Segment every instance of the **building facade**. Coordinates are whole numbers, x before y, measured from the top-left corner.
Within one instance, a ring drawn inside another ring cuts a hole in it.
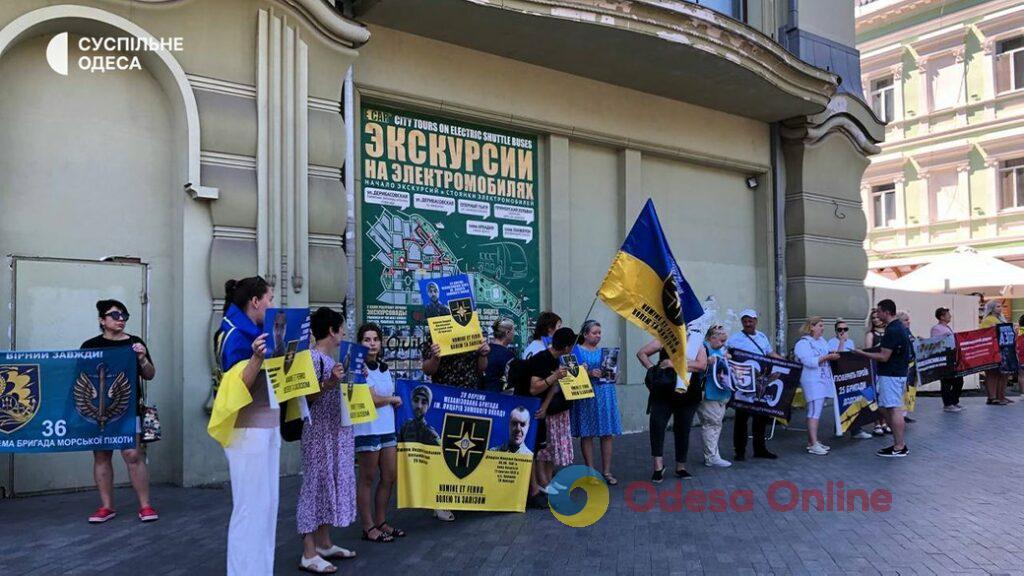
[[[873,157],[862,182],[862,196],[870,229],[865,244],[871,269],[891,278],[899,277],[962,245],[1019,265],[1024,265],[1024,8],[1024,2],[999,0],[946,2],[913,0],[860,1],[857,8],[857,46],[861,53],[861,73],[865,95],[874,112],[887,123],[881,154]]]
[[[861,97],[851,4],[845,0],[685,2],[415,1],[232,0],[94,1],[58,6],[29,1],[0,6],[0,203],[0,243],[13,266],[0,272],[0,305],[10,305],[11,329],[0,335],[0,347],[71,348],[96,332],[90,298],[116,294],[141,312],[133,329],[150,342],[159,373],[149,393],[161,409],[165,438],[149,452],[154,480],[192,485],[224,480],[227,462],[204,428],[214,369],[210,347],[226,279],[262,273],[275,285],[278,303],[289,306],[332,306],[349,311],[350,324],[408,313],[407,322],[417,320],[414,280],[435,271],[472,273],[481,312],[527,318],[549,308],[579,327],[621,240],[647,198],[653,198],[682,271],[701,298],[714,295],[721,313],[753,306],[762,312],[762,329],[783,345],[807,315],[862,317],[866,311],[864,233],[858,183],[883,129]],[[14,487],[19,493],[90,485],[87,454],[13,458]],[[102,36],[181,39],[182,48],[139,52],[141,68],[102,72],[74,69],[82,56],[134,57],[136,53],[84,54]],[[627,429],[645,427],[643,372],[635,358],[624,364],[619,396]],[[630,358],[649,338],[598,304],[590,315],[603,323],[605,342]],[[421,331],[411,326],[388,337],[398,367],[415,377]],[[54,37],[68,31],[68,76],[46,64]],[[296,446],[285,446],[281,472],[296,472],[299,460]]]

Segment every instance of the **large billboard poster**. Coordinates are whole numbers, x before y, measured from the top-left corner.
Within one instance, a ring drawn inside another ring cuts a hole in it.
[[[361,169],[360,194],[362,242],[361,259],[362,319],[380,324],[385,333],[385,359],[397,378],[422,379],[420,346],[428,330],[418,281],[469,273],[481,325],[486,330],[498,316],[510,316],[517,324],[517,344],[529,335],[529,320],[538,313],[540,282],[537,220],[539,192],[537,137],[419,113],[366,104],[361,108]]]

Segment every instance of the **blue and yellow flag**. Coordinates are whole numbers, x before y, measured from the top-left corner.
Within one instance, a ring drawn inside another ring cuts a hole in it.
[[[667,242],[652,201],[649,198],[616,256],[598,292],[598,297],[613,310],[660,340],[680,376],[686,374],[686,322],[694,320],[703,314],[703,308],[682,274]]]

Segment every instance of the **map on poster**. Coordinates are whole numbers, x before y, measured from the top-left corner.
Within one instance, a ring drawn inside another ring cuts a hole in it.
[[[472,281],[480,323],[486,331],[498,317],[510,317],[516,324],[518,340],[530,334],[529,319],[538,313],[539,287],[537,137],[420,113],[366,104],[361,108],[360,211],[362,242],[362,318],[380,325],[384,333],[384,356],[396,378],[423,379],[421,346],[428,331],[419,284],[420,280],[468,274]]]

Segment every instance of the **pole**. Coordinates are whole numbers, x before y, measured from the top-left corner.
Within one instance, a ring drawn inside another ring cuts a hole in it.
[[[598,299],[598,297],[595,293],[595,296],[587,312],[584,317],[584,319],[581,325],[580,332],[582,332],[583,326],[590,318],[590,316],[595,306]]]

